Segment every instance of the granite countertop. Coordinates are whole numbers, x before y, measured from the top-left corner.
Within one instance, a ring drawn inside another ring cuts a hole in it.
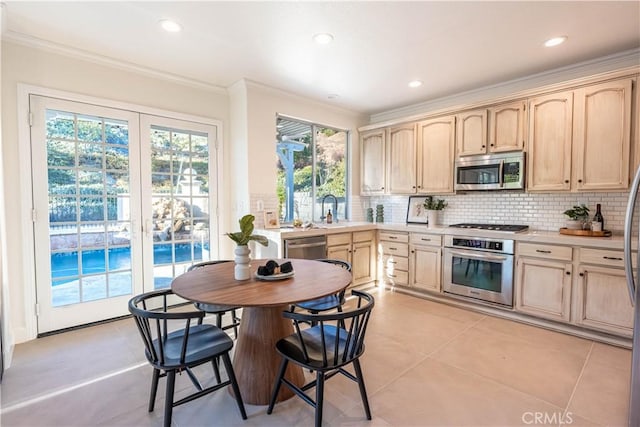
[[[512,239],[518,242],[523,242],[564,245],[572,246],[622,250],[624,246],[623,235],[614,235],[610,237],[593,237],[564,235],[556,231],[543,231],[531,230],[521,233],[509,233],[484,230],[457,229],[446,226],[440,226],[430,227],[420,224],[384,223],[354,222],[344,221],[343,222],[327,225],[323,224],[315,228],[308,229],[294,228],[268,229],[255,230],[260,234],[274,240],[360,231],[371,230],[381,230],[403,232],[419,232],[431,234]]]

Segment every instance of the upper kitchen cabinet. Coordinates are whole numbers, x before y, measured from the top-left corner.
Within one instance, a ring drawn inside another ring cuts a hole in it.
[[[372,195],[383,194],[385,191],[385,145],[386,129],[378,129],[367,132],[361,134],[360,142],[361,152],[361,195]]]
[[[573,92],[569,91],[534,98],[529,101],[529,126],[527,190],[532,191],[554,191],[570,189],[573,100]]]
[[[518,101],[496,106],[489,109],[489,131],[488,150],[491,152],[497,152],[520,151],[524,149],[525,122],[526,103],[523,101]]]
[[[520,151],[524,149],[525,119],[526,104],[523,100],[499,105],[486,109],[480,109],[457,114],[457,125],[456,140],[457,154],[461,156],[514,151]]]
[[[528,155],[529,161],[527,190],[532,191],[569,191],[619,190],[628,188],[629,177],[631,122],[631,99],[632,79],[624,79],[584,87],[569,91],[538,97],[530,100]]]
[[[392,194],[408,194],[416,192],[416,125],[412,123],[405,125],[389,128],[387,136],[387,182],[388,192]]]
[[[457,115],[457,128],[456,139],[457,153],[459,156],[483,154],[487,152],[487,109],[480,109],[461,113]]]
[[[453,193],[454,189],[455,133],[456,116],[447,116],[419,122],[417,126],[417,151],[418,165],[417,192],[426,194]]]
[[[624,79],[581,88],[575,91],[573,137],[574,141],[573,160],[573,180],[576,190],[584,191],[626,189],[629,183],[632,79]]]

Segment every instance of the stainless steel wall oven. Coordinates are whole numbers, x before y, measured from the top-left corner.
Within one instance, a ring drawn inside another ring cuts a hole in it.
[[[514,241],[504,239],[465,237],[445,235],[443,292],[513,307],[514,250]]]

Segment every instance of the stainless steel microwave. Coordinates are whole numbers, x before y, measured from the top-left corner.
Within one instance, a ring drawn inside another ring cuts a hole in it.
[[[523,190],[525,186],[525,152],[514,152],[512,153],[506,153],[460,157],[455,164],[455,190],[469,191],[478,190]]]

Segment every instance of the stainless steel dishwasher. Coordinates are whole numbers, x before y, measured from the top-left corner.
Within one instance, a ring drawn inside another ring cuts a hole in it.
[[[284,242],[284,254],[285,258],[312,259],[317,259],[326,258],[326,236],[323,235],[319,236],[285,239]]]

